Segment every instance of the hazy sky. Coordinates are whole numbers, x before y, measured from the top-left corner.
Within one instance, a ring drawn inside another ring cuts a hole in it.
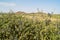
[[[9,11],[11,9],[14,11],[19,11],[32,12],[36,12],[37,10],[38,7],[39,9],[47,12],[51,12],[52,11],[56,13],[60,13],[60,0],[0,0],[0,11]]]

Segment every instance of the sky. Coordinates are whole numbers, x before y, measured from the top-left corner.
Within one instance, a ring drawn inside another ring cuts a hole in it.
[[[37,11],[37,7],[40,11],[47,12],[49,12],[60,13],[60,0],[0,0],[0,11],[2,11],[6,12],[10,10],[11,10],[15,11],[13,12],[18,11],[31,12],[36,12]]]

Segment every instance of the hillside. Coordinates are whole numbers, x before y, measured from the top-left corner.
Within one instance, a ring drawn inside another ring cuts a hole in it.
[[[46,19],[50,19],[52,21],[57,21],[58,20],[59,22],[60,18],[60,14],[49,14],[51,15],[41,12],[37,13],[39,12],[35,13],[25,13],[25,15],[23,11],[22,15],[27,18],[32,19],[38,20],[39,22],[39,20],[42,21]],[[20,15],[22,13],[16,13]],[[50,16],[51,16],[51,17],[50,18]]]

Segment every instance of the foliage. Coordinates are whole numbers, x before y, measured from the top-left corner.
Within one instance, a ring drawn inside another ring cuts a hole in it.
[[[25,17],[27,15],[21,14],[0,14],[0,40],[60,40],[60,21],[59,23],[55,22],[52,22],[52,21],[48,19],[43,21],[39,21],[41,20],[37,21],[38,20],[33,21],[33,19],[29,19]],[[23,16],[24,16],[24,17],[23,18]],[[58,26],[57,27],[57,25],[58,25]]]

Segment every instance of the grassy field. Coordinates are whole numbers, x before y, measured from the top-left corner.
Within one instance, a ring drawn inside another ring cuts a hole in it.
[[[0,40],[60,40],[60,14],[53,14],[39,13],[3,13],[5,14],[0,13]]]

